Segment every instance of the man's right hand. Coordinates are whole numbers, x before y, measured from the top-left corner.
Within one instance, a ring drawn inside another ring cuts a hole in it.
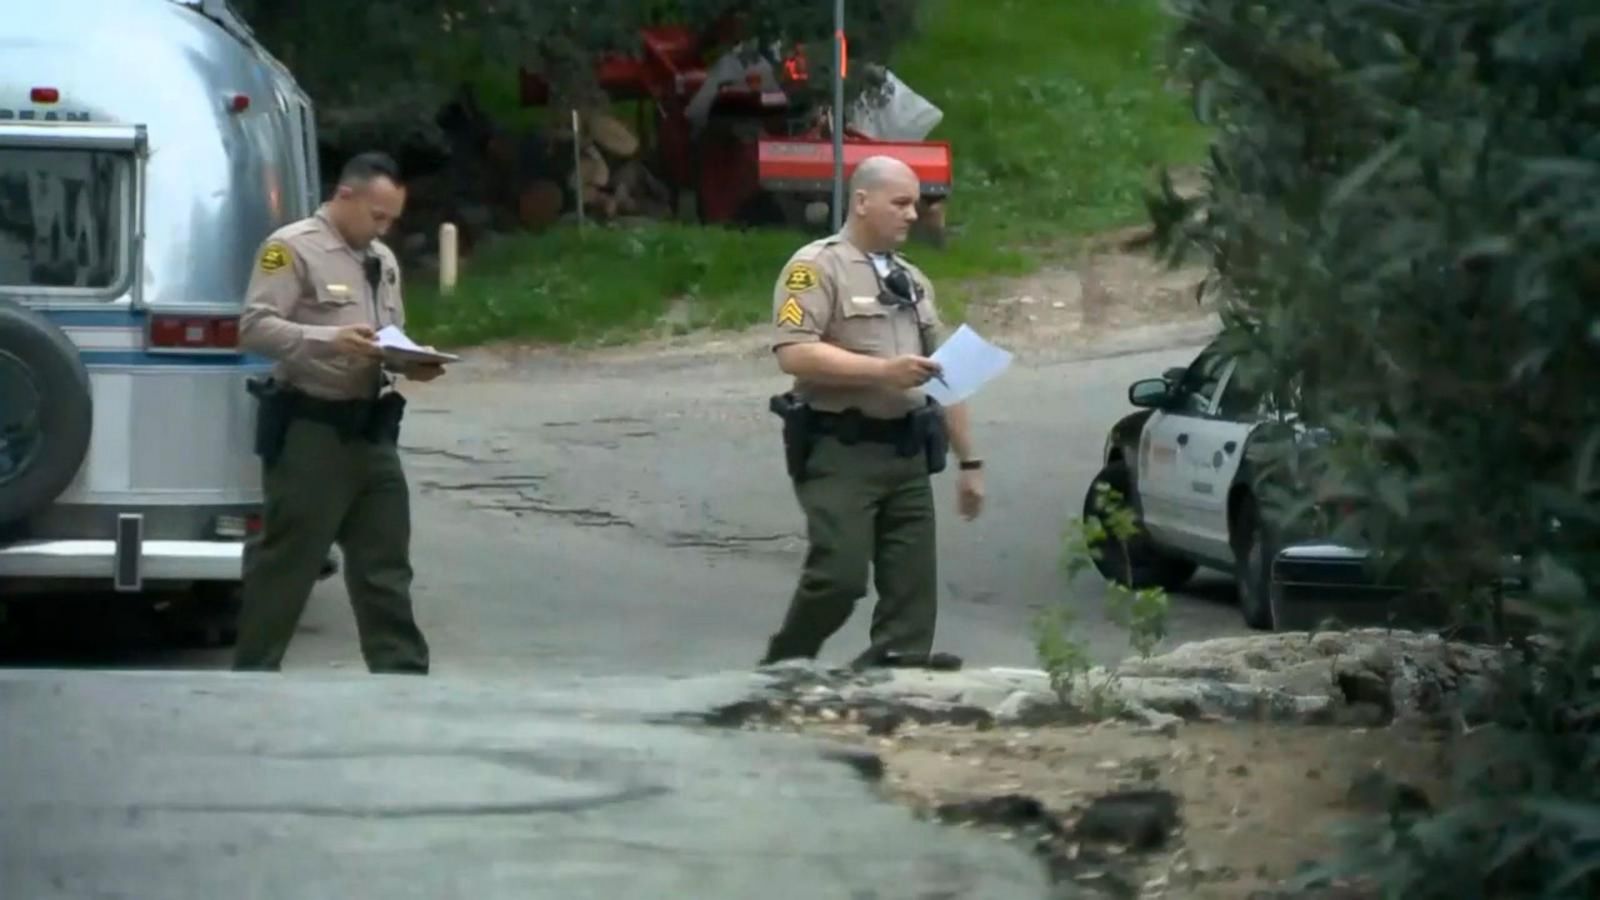
[[[914,355],[903,355],[886,360],[883,371],[883,382],[889,386],[899,389],[908,389],[921,386],[941,371],[940,364],[926,357]]]
[[[367,325],[342,326],[334,337],[333,345],[340,351],[350,355],[372,358],[382,357],[382,351],[376,341],[375,331]]]

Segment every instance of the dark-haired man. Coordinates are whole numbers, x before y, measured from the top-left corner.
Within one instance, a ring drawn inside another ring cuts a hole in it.
[[[239,670],[278,670],[330,547],[337,542],[343,554],[347,587],[358,627],[362,654],[370,672],[427,673],[429,648],[414,619],[411,596],[409,490],[395,444],[404,401],[392,388],[391,371],[425,382],[441,374],[440,366],[386,367],[375,337],[380,328],[405,324],[397,257],[379,240],[403,212],[406,192],[395,162],[382,153],[354,156],[343,168],[334,194],[311,216],[278,229],[259,247],[240,324],[241,348],[276,360],[272,381],[254,388],[260,405],[256,442],[262,459],[265,512],[261,533],[245,547],[242,604],[234,665]]]

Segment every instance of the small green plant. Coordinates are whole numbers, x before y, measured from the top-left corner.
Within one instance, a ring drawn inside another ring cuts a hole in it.
[[[1064,540],[1063,568],[1070,582],[1088,568],[1110,569],[1115,576],[1107,582],[1106,612],[1109,619],[1127,632],[1130,647],[1141,657],[1149,657],[1165,636],[1169,599],[1159,586],[1137,587],[1130,547],[1141,530],[1136,513],[1125,503],[1122,494],[1107,483],[1096,483],[1093,513],[1068,523]],[[1087,640],[1076,633],[1077,613],[1064,602],[1045,608],[1035,620],[1035,644],[1040,659],[1051,680],[1052,687],[1064,701],[1098,716],[1118,712],[1121,704],[1115,699],[1116,674],[1108,671],[1096,678]]]

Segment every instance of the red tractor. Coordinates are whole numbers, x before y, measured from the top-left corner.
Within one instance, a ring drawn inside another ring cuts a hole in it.
[[[729,21],[703,35],[677,24],[642,29],[635,54],[607,54],[597,63],[598,82],[612,100],[639,100],[639,124],[643,132],[648,100],[655,139],[655,172],[677,192],[693,191],[701,221],[708,223],[756,223],[777,221],[814,226],[828,223],[832,197],[834,157],[831,129],[832,107],[796,102],[794,88],[808,80],[804,58],[798,53],[778,63],[762,59],[746,64],[726,57],[711,67],[706,55],[732,35]],[[910,164],[921,180],[924,210],[937,208],[952,188],[951,148],[943,141],[882,141],[847,128],[843,138],[845,178],[862,158],[883,153]],[[525,107],[549,103],[549,86],[538,74],[521,71],[521,101]]]

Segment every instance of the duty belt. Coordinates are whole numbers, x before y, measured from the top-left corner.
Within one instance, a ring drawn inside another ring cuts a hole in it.
[[[907,438],[912,428],[911,416],[907,415],[892,419],[877,418],[866,416],[856,409],[841,413],[814,410],[811,414],[813,427],[816,432],[834,436],[846,444],[861,441],[890,444],[899,444]]]
[[[295,389],[284,391],[285,414],[289,418],[302,418],[332,427],[346,440],[361,438],[371,441],[395,442],[398,438],[398,431],[405,404],[404,398],[399,393],[388,393],[371,400],[362,399],[330,400],[315,397]]]
[[[404,397],[396,392],[370,400],[333,401],[314,397],[287,385],[270,376],[253,376],[246,380],[246,390],[257,400],[255,450],[267,467],[273,466],[283,450],[291,421],[298,418],[314,421],[334,428],[342,441],[348,442],[356,439],[393,444],[397,442],[405,405]]]
[[[923,407],[893,419],[871,418],[855,407],[841,413],[814,409],[792,391],[771,397],[768,408],[783,420],[783,439],[787,472],[797,485],[807,478],[807,461],[818,435],[831,435],[846,446],[862,440],[894,446],[897,456],[910,457],[920,453],[926,456],[929,474],[936,474],[945,468],[948,446],[943,414],[931,396]]]
[[[375,405],[373,401],[359,399],[331,400],[320,398],[292,389],[285,392],[285,400],[291,417],[303,418],[336,427],[365,422],[371,415]]]

